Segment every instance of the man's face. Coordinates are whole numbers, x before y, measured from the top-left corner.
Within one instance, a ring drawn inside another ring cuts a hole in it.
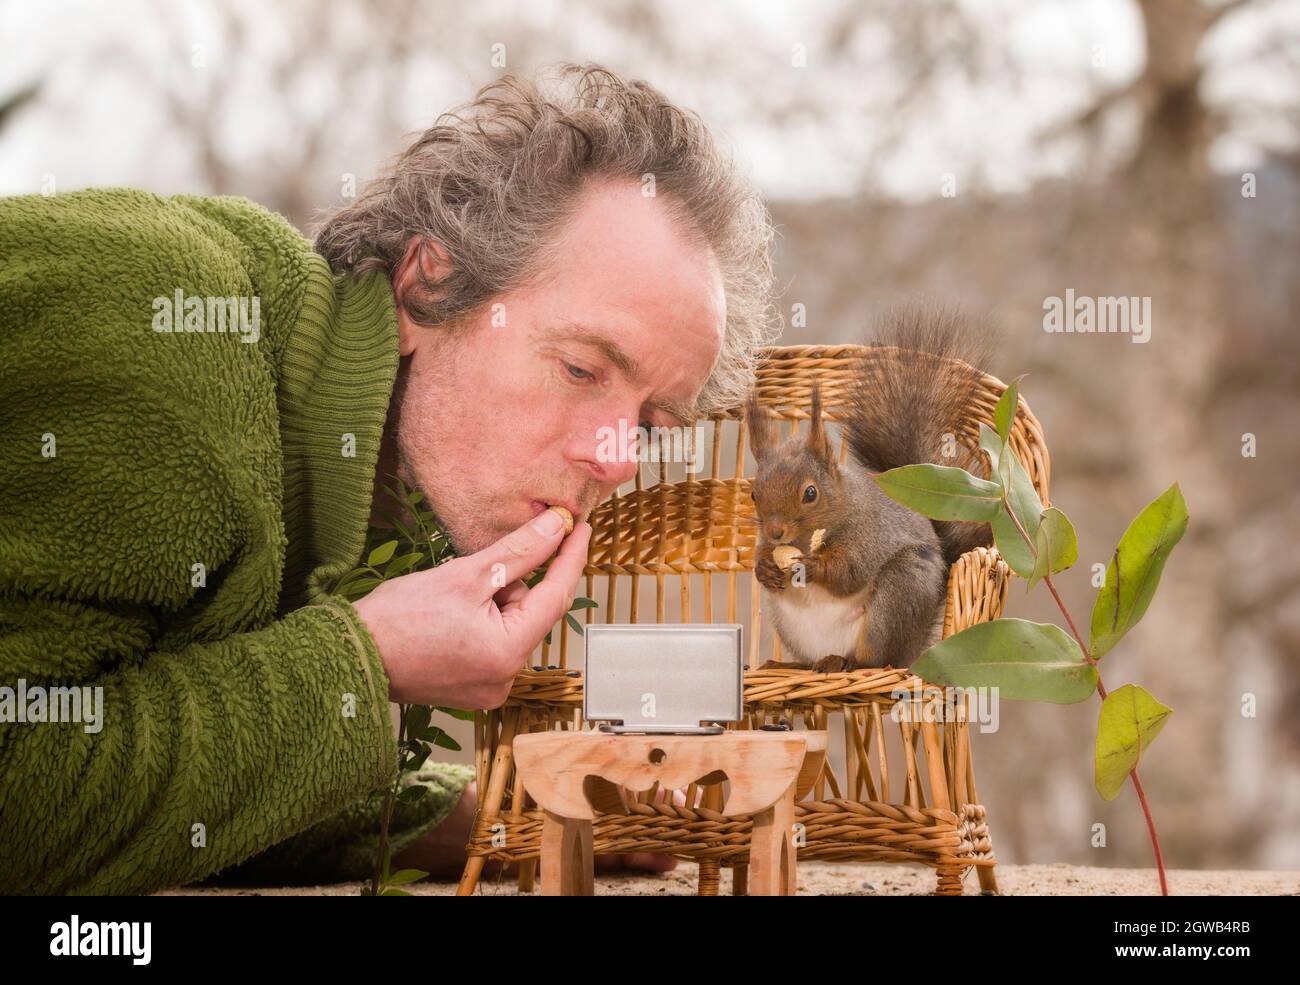
[[[720,352],[726,313],[722,279],[711,250],[687,239],[659,200],[642,196],[639,183],[607,183],[591,186],[562,238],[555,270],[539,285],[503,295],[449,340],[446,330],[415,325],[399,312],[403,353],[410,355],[401,398],[397,440],[402,478],[424,491],[456,550],[463,555],[484,549],[549,505],[567,505],[578,520],[636,474],[635,450],[624,445],[612,456],[609,435],[635,437],[638,426],[689,427],[673,412],[692,407]]]

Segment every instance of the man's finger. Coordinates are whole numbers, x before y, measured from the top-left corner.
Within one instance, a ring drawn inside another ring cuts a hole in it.
[[[502,610],[502,616],[508,633],[532,640],[540,640],[568,610],[576,593],[576,586],[584,571],[592,528],[586,521],[575,524],[574,532],[565,539],[558,553],[548,567],[543,579],[533,586],[518,603]]]
[[[482,568],[485,586],[508,584],[536,569],[552,555],[563,538],[564,521],[555,511],[547,510],[482,550],[469,556]]]

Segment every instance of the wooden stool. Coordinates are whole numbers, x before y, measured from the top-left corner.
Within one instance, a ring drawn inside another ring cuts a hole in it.
[[[667,790],[682,789],[692,782],[713,783],[729,778],[731,791],[720,813],[725,816],[753,815],[749,878],[750,895],[794,895],[797,884],[795,847],[793,843],[794,804],[813,787],[824,766],[827,738],[826,731],[729,731],[718,735],[618,735],[595,731],[547,731],[516,736],[513,744],[520,782],[545,813],[540,849],[542,895],[593,895],[593,823],[596,808],[605,813],[629,813],[622,788],[640,793],[656,784]]]

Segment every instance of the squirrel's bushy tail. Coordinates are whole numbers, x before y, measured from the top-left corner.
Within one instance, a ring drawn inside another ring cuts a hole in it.
[[[844,437],[854,458],[870,471],[879,472],[909,464],[928,463],[964,468],[982,478],[987,471],[979,452],[956,439],[969,417],[992,346],[988,330],[972,325],[957,311],[936,306],[911,304],[891,308],[865,342],[870,347],[893,347],[893,352],[871,352],[864,358],[850,393]],[[933,521],[948,565],[972,548],[993,543],[989,523]]]

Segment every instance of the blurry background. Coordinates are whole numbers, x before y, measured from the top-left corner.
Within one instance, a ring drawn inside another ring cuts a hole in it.
[[[858,341],[873,315],[896,298],[925,292],[991,316],[1001,335],[994,375],[1030,374],[1021,389],[1044,426],[1052,459],[1052,497],[1080,531],[1080,564],[1059,578],[1066,602],[1081,623],[1092,607],[1091,564],[1104,563],[1131,517],[1174,480],[1180,481],[1193,519],[1144,621],[1102,664],[1108,687],[1140,682],[1175,713],[1143,763],[1143,778],[1170,867],[1300,868],[1300,469],[1300,342],[1294,315],[1300,302],[1300,1],[1250,0],[1201,5],[1195,0],[903,0],[701,4],[696,0],[436,3],[399,0],[309,2],[0,2],[0,194],[66,191],[90,185],[130,185],[162,192],[243,194],[281,212],[305,230],[437,116],[497,76],[563,60],[592,61],[650,83],[703,116],[766,190],[777,225],[784,344]],[[1000,731],[973,739],[979,786],[1001,860],[1150,866],[1151,851],[1131,785],[1109,805],[1091,787],[1097,701],[1072,707],[1003,702]],[[1076,295],[1151,297],[1153,336],[1047,334],[1042,327],[1044,299]],[[1027,597],[1015,581],[1006,614],[1058,622],[1045,591]],[[1107,847],[1090,847],[1093,823],[1107,824]]]

